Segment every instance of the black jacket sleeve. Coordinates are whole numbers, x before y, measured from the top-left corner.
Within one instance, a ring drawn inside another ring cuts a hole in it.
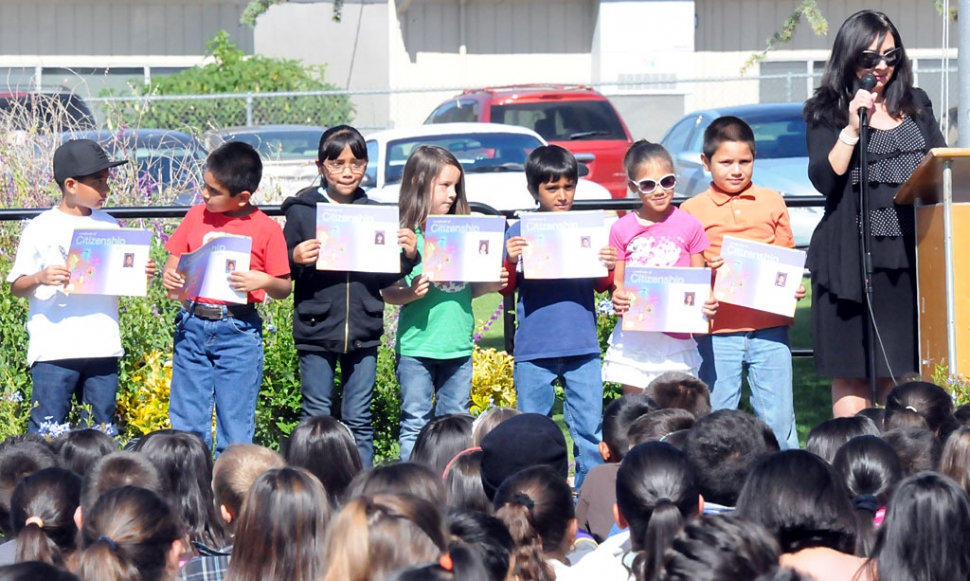
[[[824,196],[841,195],[844,188],[844,176],[837,174],[832,167],[828,157],[838,140],[840,131],[825,123],[814,123],[809,125],[806,136],[809,158],[808,172],[809,178],[816,189]]]

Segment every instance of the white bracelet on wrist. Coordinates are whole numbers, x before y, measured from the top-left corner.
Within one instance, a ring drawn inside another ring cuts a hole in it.
[[[847,135],[844,128],[839,135],[839,140],[846,144],[850,146],[854,146],[858,143],[860,138],[857,136],[853,138]]]

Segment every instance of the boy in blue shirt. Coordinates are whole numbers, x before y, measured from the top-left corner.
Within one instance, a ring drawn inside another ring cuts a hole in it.
[[[227,273],[228,284],[234,291],[247,293],[247,304],[240,305],[194,296],[185,301],[176,319],[169,414],[173,428],[201,434],[208,446],[212,445],[211,423],[212,411],[215,403],[217,452],[221,452],[232,443],[251,443],[255,429],[255,411],[263,370],[262,321],[255,307],[268,296],[277,300],[287,297],[291,291],[290,268],[286,245],[281,226],[249,202],[251,194],[259,187],[263,165],[254,147],[242,142],[227,142],[210,153],[204,175],[203,203],[192,207],[164,247],[171,253],[163,270],[163,285],[170,290],[181,289],[185,280],[176,270],[181,254],[195,251],[213,238],[226,235],[245,236],[252,239],[250,271],[233,270]]]
[[[608,290],[612,285],[612,273],[617,257],[616,249],[607,246],[599,251],[600,258],[608,268],[609,274],[601,279],[563,279],[525,280],[518,265],[527,241],[520,234],[521,222],[515,222],[506,233],[506,270],[517,274],[501,292],[507,297],[518,288],[517,315],[518,325],[515,336],[514,359],[514,381],[517,393],[517,408],[523,412],[551,415],[555,399],[554,382],[561,378],[565,391],[564,417],[573,439],[577,466],[574,487],[579,490],[588,471],[602,462],[598,447],[601,440],[603,391],[599,343],[597,334],[594,293]],[[562,147],[552,145],[536,148],[527,158],[525,168],[529,191],[536,200],[539,212],[563,212],[571,210],[578,178],[578,165],[574,156]]]

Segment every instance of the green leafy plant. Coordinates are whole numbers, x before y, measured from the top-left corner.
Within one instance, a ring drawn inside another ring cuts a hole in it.
[[[287,0],[251,0],[244,11],[240,21],[245,24],[255,28],[258,18],[264,14],[272,5],[284,3]],[[342,17],[342,12],[344,4],[344,0],[333,0],[333,8],[332,19],[336,22],[340,22]]]
[[[955,406],[970,403],[970,379],[961,374],[951,374],[947,365],[940,364],[936,364],[932,376],[932,382],[946,389],[953,396]]]
[[[236,93],[266,93],[337,90],[336,86],[324,82],[325,67],[321,65],[305,65],[299,60],[274,58],[257,55],[247,57],[230,39],[228,33],[221,31],[206,44],[211,62],[168,76],[157,77],[150,86],[136,79],[129,83],[130,92],[136,97]],[[195,99],[182,100],[138,99],[106,102],[104,106],[108,127],[181,128],[192,130],[243,125],[247,125],[246,102],[243,98],[222,98],[217,100]],[[351,121],[355,112],[347,94],[298,97],[261,97],[252,101],[252,124],[306,124],[330,126]]]
[[[773,34],[766,42],[766,46],[764,50],[749,57],[742,67],[741,72],[743,74],[756,64],[764,61],[768,52],[774,49],[779,45],[790,42],[803,18],[808,21],[816,35],[823,36],[828,33],[828,24],[818,7],[817,0],[802,0],[802,2],[782,24],[781,29]]]

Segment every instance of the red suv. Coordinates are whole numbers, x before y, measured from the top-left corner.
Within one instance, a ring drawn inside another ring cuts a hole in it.
[[[584,177],[600,184],[609,190],[613,198],[623,198],[627,196],[626,175],[622,162],[625,153],[632,143],[629,131],[607,98],[591,88],[578,85],[515,85],[468,90],[437,107],[424,124],[459,122],[488,122],[521,126],[536,131],[547,143],[559,145],[569,150],[589,168],[589,174]]]

